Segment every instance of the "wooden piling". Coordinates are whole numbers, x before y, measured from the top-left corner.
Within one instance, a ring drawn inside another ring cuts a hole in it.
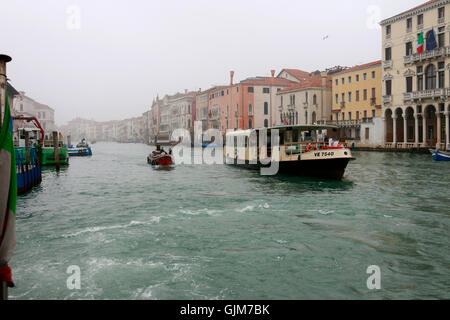
[[[71,146],[71,137],[69,134],[67,137],[67,146]]]
[[[56,167],[58,171],[60,167],[59,152],[59,140],[58,133],[57,131],[53,131],[53,140],[54,152]]]
[[[0,282],[0,301],[3,301],[8,300],[8,290],[7,283],[5,282]]]
[[[30,151],[29,147],[31,147],[30,141],[29,138],[29,132],[26,130],[24,130],[25,140],[26,159],[26,163],[29,164],[30,162]]]

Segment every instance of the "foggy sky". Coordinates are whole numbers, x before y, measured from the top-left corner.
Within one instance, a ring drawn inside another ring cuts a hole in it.
[[[149,109],[155,95],[172,94],[185,89],[196,90],[229,83],[229,71],[234,69],[236,81],[252,76],[270,76],[270,69],[293,68],[312,71],[338,65],[351,66],[381,59],[381,31],[373,27],[373,20],[382,20],[425,2],[425,0],[321,0],[313,1],[283,0],[235,0],[146,1],[135,0],[123,1],[101,0],[1,0],[0,5],[0,53],[9,54],[14,60],[8,64],[8,76],[16,89],[25,92],[30,97],[55,109],[57,125],[61,125],[78,116],[99,121],[118,120],[140,115]],[[81,10],[79,29],[73,27],[73,11],[66,12],[73,5]],[[378,18],[376,7],[381,12]]]

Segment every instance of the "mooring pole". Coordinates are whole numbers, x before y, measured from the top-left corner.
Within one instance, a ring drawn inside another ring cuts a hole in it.
[[[60,166],[59,155],[59,149],[58,151],[59,144],[59,140],[58,133],[57,131],[53,131],[53,139],[54,153],[56,165],[57,170],[59,170]]]
[[[1,130],[3,123],[4,116],[6,107],[6,94],[7,79],[6,64],[12,60],[10,56],[0,54],[0,130]],[[8,300],[8,288],[6,282],[0,282],[0,300]],[[4,213],[0,213],[0,217],[3,216]],[[6,192],[10,192],[7,189]]]

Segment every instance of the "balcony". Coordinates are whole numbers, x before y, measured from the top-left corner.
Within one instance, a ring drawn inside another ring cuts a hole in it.
[[[253,111],[249,111],[248,114],[248,116],[253,116],[254,115]]]
[[[392,95],[386,95],[384,96],[383,97],[383,104],[392,103]]]
[[[346,105],[344,101],[343,101],[340,103],[341,107],[341,108],[345,108]]]
[[[444,99],[450,96],[450,89],[446,88],[448,89],[432,89],[420,91],[405,93],[404,92],[403,97],[404,101],[409,101],[427,99]]]
[[[442,17],[438,18],[438,24],[441,24],[445,23],[445,17]]]
[[[423,60],[434,59],[450,55],[450,47],[446,47],[436,48],[436,49],[429,51],[425,51],[424,53],[420,54],[417,53],[406,56],[404,56],[404,63],[405,65],[423,61]]]
[[[383,69],[387,69],[392,68],[393,63],[392,60],[385,60],[387,61],[383,61]]]
[[[291,111],[295,110],[295,105],[293,104],[291,104],[287,106],[288,110]]]
[[[376,104],[376,98],[371,98],[370,100],[370,104],[371,106],[375,106]]]

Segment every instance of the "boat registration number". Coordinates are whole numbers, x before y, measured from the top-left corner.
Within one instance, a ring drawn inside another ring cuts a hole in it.
[[[313,154],[316,156],[314,157],[325,157],[334,156],[335,154],[335,152],[317,152]]]

